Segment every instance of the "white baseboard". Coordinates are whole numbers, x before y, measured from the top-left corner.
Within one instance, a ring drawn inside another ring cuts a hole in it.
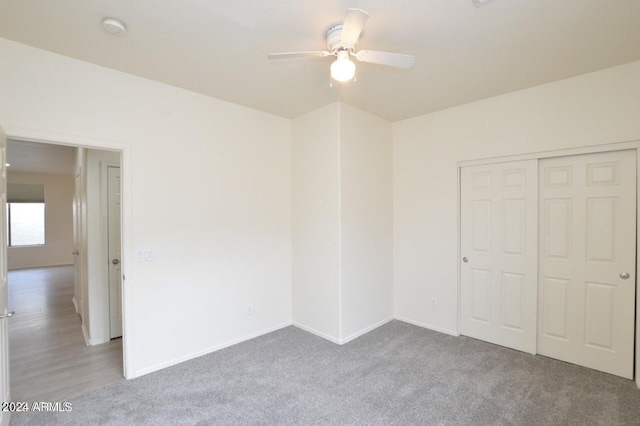
[[[393,320],[393,317],[388,317],[390,318],[385,319],[363,329],[345,338],[338,338],[319,331],[311,327],[306,326],[302,324],[294,322],[293,324],[294,326],[312,334],[316,335],[339,345],[343,345],[385,324]]]
[[[111,338],[107,338],[106,340],[102,339],[98,340],[89,338],[89,334],[83,322],[82,325],[81,329],[82,327],[83,335],[85,340],[85,344],[88,346],[93,346],[109,342]]]
[[[386,324],[391,321],[394,320],[394,317],[388,317],[390,318],[385,319],[374,324],[345,338],[341,339],[341,343],[339,344],[345,344],[383,325]]]
[[[126,379],[133,379],[180,363],[206,355],[231,346],[281,329],[293,324],[290,322],[286,322],[245,336],[229,341],[223,343],[186,356],[181,357],[146,368],[136,371]]]
[[[340,339],[319,331],[315,329],[296,322],[292,322],[294,323],[292,325],[305,331],[325,339],[337,344],[342,344]]]
[[[80,312],[79,308],[78,303],[75,296],[74,297],[73,295],[72,300],[76,313],[79,314],[80,314]]]
[[[435,326],[417,321],[411,320],[403,317],[395,316],[394,319],[424,328],[428,329],[453,336],[457,337],[461,335],[456,331],[454,331]]]
[[[86,328],[84,323],[83,322],[81,327],[83,334],[86,346],[91,346],[91,343],[89,337],[88,332]]]

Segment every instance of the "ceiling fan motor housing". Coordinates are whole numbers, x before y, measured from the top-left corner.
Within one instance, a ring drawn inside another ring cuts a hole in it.
[[[342,49],[351,50],[356,46],[354,45],[345,45],[340,41],[343,25],[344,24],[337,24],[329,28],[326,33],[326,38],[327,46],[330,51],[334,53],[337,51]]]

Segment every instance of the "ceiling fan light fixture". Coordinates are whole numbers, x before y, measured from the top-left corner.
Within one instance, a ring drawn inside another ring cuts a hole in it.
[[[345,50],[341,50],[337,52],[337,59],[332,63],[330,68],[331,76],[334,80],[341,82],[346,82],[351,80],[354,78],[356,69],[355,63],[349,59],[349,52]]]

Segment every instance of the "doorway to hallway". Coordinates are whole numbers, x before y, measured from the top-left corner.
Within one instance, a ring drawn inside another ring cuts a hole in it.
[[[107,179],[101,175],[108,165],[120,169],[121,155],[117,150],[103,150],[9,139],[7,151],[7,172],[9,183],[40,183],[44,190],[45,218],[44,231],[46,239],[38,245],[10,248],[8,258],[9,304],[16,313],[9,326],[11,399],[15,401],[59,401],[122,379],[124,375],[122,339],[110,339],[122,335],[122,326],[117,336],[110,334],[110,284],[107,242]],[[121,242],[119,221],[111,233],[118,234],[114,245]],[[119,302],[116,321],[123,321]],[[120,197],[120,191],[111,188],[116,196]],[[120,209],[119,201],[114,208]]]

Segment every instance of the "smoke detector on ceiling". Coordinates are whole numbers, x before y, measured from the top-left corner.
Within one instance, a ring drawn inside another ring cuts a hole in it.
[[[492,0],[471,0],[472,2],[476,7],[480,7],[484,5],[490,1]]]
[[[102,21],[102,26],[105,31],[113,35],[120,36],[124,35],[127,29],[125,24],[121,20],[114,18],[104,18]]]

